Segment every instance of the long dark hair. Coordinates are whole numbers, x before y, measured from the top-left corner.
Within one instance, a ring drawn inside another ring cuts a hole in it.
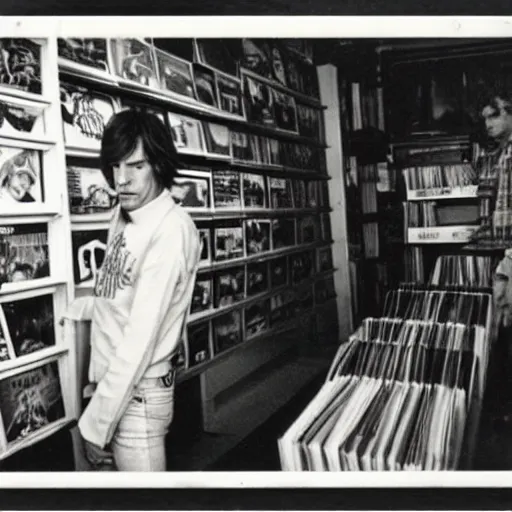
[[[100,158],[101,168],[106,176],[112,176],[112,168],[128,156],[135,150],[138,140],[142,140],[143,149],[148,161],[152,166],[157,180],[164,188],[171,188],[176,174],[176,169],[180,167],[178,156],[170,130],[160,118],[154,114],[139,108],[131,108],[115,114],[109,121],[104,131],[101,147]]]

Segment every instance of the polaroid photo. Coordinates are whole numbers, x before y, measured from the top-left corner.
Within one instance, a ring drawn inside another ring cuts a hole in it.
[[[192,71],[192,64],[183,59],[177,57],[155,47],[156,60],[157,60],[159,80],[160,89],[167,92],[193,99],[197,98]]]
[[[197,63],[193,63],[193,72],[195,88],[196,88],[197,98],[200,102],[218,109],[218,99],[217,82],[215,72],[211,69],[203,65]]]
[[[193,210],[209,210],[211,207],[211,173],[207,172],[187,170],[179,170],[170,191],[173,198],[176,203],[185,208],[189,208]]]
[[[241,177],[242,179],[243,201],[243,207],[247,209],[254,208],[268,208],[266,193],[266,180],[264,175],[251,173],[242,173]]]
[[[268,299],[252,304],[244,309],[244,321],[245,339],[248,340],[254,338],[254,337],[263,333],[269,329],[269,302]]]
[[[107,243],[108,233],[107,229],[89,229],[91,230],[71,231],[72,239],[73,267],[74,279],[75,284],[80,284],[93,286],[97,275],[103,263],[105,255]]]
[[[21,207],[23,203],[37,203],[42,204],[44,201],[44,196],[42,158],[41,152],[33,150],[4,146],[0,146],[0,209],[5,210],[11,208],[15,209]]]
[[[215,307],[218,308],[224,307],[235,303],[245,299],[245,280],[246,272],[244,266],[237,266],[217,272],[215,276]]]
[[[205,138],[207,155],[216,158],[231,159],[231,142],[230,131],[226,126],[210,122],[203,122],[203,127]]]
[[[192,368],[211,359],[212,357],[211,351],[210,334],[211,326],[209,321],[187,326],[187,332],[186,341],[187,347],[186,352],[188,357],[187,368]]]
[[[289,280],[288,259],[286,255],[281,257],[269,260],[270,272],[270,285],[271,289],[279,288],[288,284]]]
[[[103,38],[58,38],[58,56],[63,59],[85,67],[104,72],[109,74],[110,70],[108,60],[108,54],[107,39]]]
[[[0,38],[0,53],[2,56],[2,65],[3,71],[0,75],[0,88],[12,89],[38,95],[43,94],[42,85],[42,46],[30,39],[24,38]]]
[[[248,256],[261,253],[270,250],[270,220],[264,219],[247,219],[245,223],[246,251]]]
[[[244,256],[244,243],[243,228],[238,221],[231,222],[227,221],[225,222],[219,222],[215,228],[215,260],[220,261],[241,258]]]
[[[190,314],[192,314],[211,309],[213,304],[213,284],[211,276],[205,276],[202,274],[198,274],[195,281],[192,298],[190,309]]]
[[[48,225],[43,223],[20,224],[4,225],[0,226],[0,289],[5,292],[16,288],[16,283],[50,277],[48,236]]]
[[[239,310],[235,310],[215,318],[212,320],[213,328],[214,356],[219,354],[239,344],[243,341],[242,334],[242,312]]]
[[[247,266],[247,297],[251,297],[269,291],[269,269],[267,260],[262,262],[249,263]]]
[[[179,153],[197,155],[203,155],[205,152],[204,137],[202,123],[198,120],[181,114],[177,114],[172,112],[168,112],[168,120],[173,140],[176,148]]]
[[[240,173],[235,170],[214,170],[212,175],[213,185],[213,199],[215,209],[241,209],[241,184]]]
[[[117,76],[125,80],[133,85],[154,89],[158,89],[159,85],[157,74],[157,67],[154,49],[152,45],[141,39],[133,38],[118,38],[116,39],[110,39],[110,46],[113,63],[113,68]]]
[[[272,249],[277,250],[296,245],[298,243],[296,233],[296,220],[293,218],[287,218],[280,217],[272,219]]]
[[[268,182],[270,197],[270,206],[272,209],[293,208],[293,195],[291,181],[285,178],[277,178],[268,176]]]

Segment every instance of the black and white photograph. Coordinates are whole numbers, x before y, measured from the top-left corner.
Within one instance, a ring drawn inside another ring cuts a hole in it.
[[[219,99],[218,103],[219,105],[219,109],[225,112],[243,117],[245,116],[243,106],[242,87],[240,79],[225,75],[221,73],[217,73],[217,86]]]
[[[118,204],[118,195],[115,190],[109,183],[113,183],[113,175],[108,181],[102,170],[97,166],[74,165],[68,160],[67,171],[67,179],[70,213],[80,215],[84,215],[111,211]]]
[[[158,68],[159,82],[161,89],[168,92],[189,98],[196,99],[196,94],[192,70],[192,64],[187,61],[156,48],[155,51]]]
[[[31,140],[35,140],[44,138],[46,133],[46,125],[45,120],[44,107],[36,104],[30,104],[11,98],[3,97],[0,100],[0,136],[12,138],[18,138]]]
[[[243,208],[247,209],[256,208],[268,208],[266,189],[266,180],[264,175],[252,173],[242,173],[241,177],[242,181],[243,199]]]
[[[293,208],[293,197],[291,181],[288,179],[284,178],[268,177],[270,200],[270,205],[272,209],[287,208]]]
[[[72,239],[73,269],[74,280],[75,284],[92,285],[102,265],[105,255],[108,233],[106,229],[92,229],[88,230],[72,231],[71,235]]]
[[[305,251],[296,253],[289,256],[291,279],[292,284],[296,284],[312,276],[312,274],[315,270],[314,268],[313,253],[310,251]]]
[[[273,108],[276,125],[279,129],[295,133],[298,133],[297,118],[297,109],[295,100],[293,96],[282,92],[276,89],[272,89],[273,102]]]
[[[203,126],[206,145],[206,151],[208,155],[213,157],[229,159],[231,158],[231,141],[230,132],[227,126],[216,123],[208,122],[204,122]]]
[[[198,229],[200,242],[200,259],[199,263],[203,266],[211,264],[212,260],[211,229],[208,227],[201,227],[201,225],[197,225]]]
[[[251,122],[268,126],[274,126],[276,123],[274,108],[274,95],[271,87],[265,83],[243,73],[242,74],[242,82],[244,103],[247,120]]]
[[[217,355],[243,342],[242,331],[242,310],[235,310],[214,318],[212,321],[213,327],[214,355]]]
[[[269,277],[268,262],[264,261],[260,262],[249,263],[247,266],[247,298],[268,291],[269,287]]]
[[[168,120],[176,150],[180,153],[196,155],[200,155],[204,154],[205,150],[203,129],[201,121],[190,117],[172,112],[168,112]]]
[[[194,82],[198,100],[207,105],[218,108],[218,96],[216,76],[214,71],[212,69],[197,63],[193,63],[193,70]]]
[[[278,217],[273,219],[272,220],[272,249],[276,250],[296,245],[297,244],[296,227],[296,221],[300,223],[300,219],[297,221],[293,218],[289,217]]]
[[[250,219],[244,221],[245,229],[246,252],[248,256],[265,252],[270,250],[271,226],[271,221],[266,219]]]
[[[58,55],[62,58],[74,63],[101,71],[106,72],[110,72],[108,57],[107,38],[58,38]]]
[[[214,207],[217,209],[227,208],[240,209],[242,204],[241,201],[241,187],[240,172],[233,170],[214,170],[212,175],[213,185],[213,189]]]
[[[202,274],[198,274],[195,281],[191,303],[190,312],[192,314],[208,310],[212,308],[213,304],[213,284],[211,276]]]
[[[240,258],[244,257],[244,237],[243,228],[240,221],[221,221],[216,224],[214,230],[214,244],[215,250],[214,255],[216,261],[220,261]]]
[[[142,39],[138,38],[114,38],[109,40],[110,44],[110,49],[113,60],[114,70],[117,76],[135,85],[149,88],[158,89],[157,67],[154,47]]]
[[[42,52],[41,47],[38,43],[31,39],[25,38],[8,38],[2,37],[0,40],[0,49],[2,56],[2,63],[0,67],[0,87],[26,92],[39,95],[43,94],[42,81],[42,68],[45,64],[42,61]]]
[[[217,272],[214,279],[215,281],[215,307],[220,308],[231,305],[243,300],[245,297],[245,291],[246,271],[244,266],[236,266]]]
[[[283,257],[275,258],[269,260],[270,274],[270,285],[271,289],[279,288],[288,284],[289,283],[288,256],[281,256]]]
[[[43,428],[65,417],[62,387],[57,362],[51,362],[27,371],[24,371],[0,380],[0,410],[6,438],[8,445],[28,438]]]
[[[269,299],[257,302],[245,308],[244,315],[244,323],[245,339],[248,340],[262,334],[269,329]]]
[[[187,347],[186,351],[188,356],[187,367],[192,368],[211,359],[210,328],[210,321],[198,323],[188,326],[186,339]]]
[[[60,86],[61,114],[64,127],[64,140],[67,148],[100,150],[103,133],[106,125],[114,113],[115,105],[113,97],[96,91],[90,88],[61,81]]]
[[[178,170],[179,174],[175,177],[174,182],[171,188],[171,194],[176,203],[185,208],[189,208],[195,210],[208,210],[211,206],[211,173],[207,172],[187,170]]]

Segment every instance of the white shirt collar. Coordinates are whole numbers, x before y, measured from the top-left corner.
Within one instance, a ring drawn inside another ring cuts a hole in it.
[[[165,188],[160,195],[148,203],[141,207],[128,213],[129,216],[134,224],[139,224],[147,221],[151,222],[158,218],[159,214],[164,208],[168,210],[170,202],[173,208],[175,205],[174,201],[170,195],[170,191]]]

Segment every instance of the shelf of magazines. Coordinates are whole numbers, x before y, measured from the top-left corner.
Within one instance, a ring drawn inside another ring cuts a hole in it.
[[[279,340],[281,335],[297,330],[297,344],[308,337],[310,333],[306,327],[311,323],[318,324],[317,315],[326,308],[330,308],[335,311],[337,307],[335,295],[330,295],[322,302],[316,303],[292,318],[279,322],[274,326],[267,327],[250,336],[246,336],[246,328],[242,329],[243,333],[240,340],[218,351],[214,348],[215,342],[210,331],[210,322],[206,320],[203,324],[195,322],[199,333],[194,333],[194,338],[191,342],[190,329],[187,333],[187,340],[182,346],[178,364],[177,381],[179,383],[198,375],[211,367],[228,358],[238,351],[245,350],[251,345],[265,342],[269,340],[275,341]],[[251,300],[243,309],[231,309],[232,314],[240,313],[238,317],[246,316],[246,312],[251,302],[254,308],[258,306],[258,301],[254,302]],[[207,332],[206,337],[202,340],[195,335],[202,332]],[[279,293],[275,290],[273,294],[265,294],[268,300]],[[308,283],[301,283],[300,288],[308,287]],[[259,302],[265,299],[259,297]],[[244,323],[248,321],[244,317]]]

